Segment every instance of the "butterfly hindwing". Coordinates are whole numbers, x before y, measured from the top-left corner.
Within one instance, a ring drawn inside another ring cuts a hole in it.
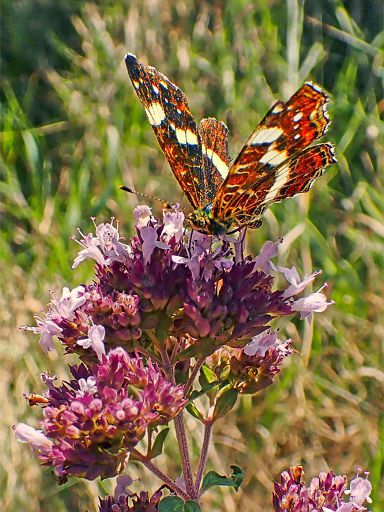
[[[261,223],[260,216],[269,205],[288,197],[310,190],[315,180],[322,175],[326,167],[336,162],[333,145],[329,142],[312,146],[306,149],[282,163],[276,170],[260,177],[242,193],[227,199],[231,207],[224,212],[225,216],[223,220],[232,219],[237,226],[259,227]]]
[[[211,203],[216,195],[220,187],[227,176],[230,159],[228,152],[228,129],[224,123],[219,121],[214,118],[206,118],[201,120],[199,126],[199,130],[202,146],[202,161],[204,180],[205,200],[204,204]]]

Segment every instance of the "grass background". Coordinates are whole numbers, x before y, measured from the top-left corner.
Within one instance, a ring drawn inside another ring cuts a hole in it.
[[[42,471],[26,446],[14,441],[10,426],[21,420],[36,425],[37,413],[26,406],[21,393],[40,389],[39,372],[49,369],[62,377],[66,371],[60,351],[43,354],[34,336],[21,333],[16,327],[33,323],[32,315],[48,302],[50,288],[59,293],[63,285],[74,287],[92,276],[89,264],[72,271],[70,267],[78,247],[69,239],[79,225],[85,232],[91,231],[91,215],[103,222],[116,215],[126,232],[130,230],[132,208],[137,200],[117,190],[122,182],[140,191],[187,204],[169,170],[129,82],[123,60],[126,51],[134,52],[142,61],[155,66],[185,90],[196,119],[214,115],[229,125],[231,155],[235,155],[275,99],[286,99],[307,79],[315,80],[330,92],[330,112],[333,122],[327,138],[336,144],[338,161],[315,186],[311,193],[271,207],[261,228],[249,234],[249,251],[257,251],[265,240],[285,236],[278,263],[297,266],[303,274],[321,268],[335,304],[311,326],[302,322],[286,322],[281,329],[295,339],[298,355],[290,360],[279,380],[264,393],[244,400],[225,422],[217,424],[210,456],[211,466],[224,473],[230,463],[238,463],[247,471],[244,485],[237,494],[225,489],[206,496],[206,511],[271,510],[271,480],[291,464],[304,463],[308,479],[328,467],[352,477],[358,465],[370,471],[374,489],[372,511],[381,511],[383,454],[379,442],[383,421],[382,367],[384,235],[383,194],[383,58],[384,52],[383,5],[379,0],[263,1],[121,0],[92,2],[33,0],[1,0],[1,156],[2,270],[0,277],[1,362],[0,367],[0,489],[3,511],[94,511],[99,483],[78,481],[57,488],[49,471]],[[200,431],[194,419],[187,420],[195,457],[201,442]],[[162,468],[179,474],[170,448],[171,459],[158,461]],[[142,483],[154,490],[159,483],[145,476]],[[137,477],[141,473],[132,465],[128,470]]]

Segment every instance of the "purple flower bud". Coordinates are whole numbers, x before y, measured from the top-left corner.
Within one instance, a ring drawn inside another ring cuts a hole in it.
[[[156,512],[159,510],[158,506],[163,493],[159,489],[150,499],[148,492],[132,493],[127,494],[126,492],[117,495],[117,485],[114,497],[108,496],[102,499],[100,497],[99,512]]]
[[[102,356],[102,361],[87,370],[84,365],[71,368],[74,379],[60,387],[51,386],[46,393],[48,403],[44,410],[41,433],[21,424],[16,430],[18,438],[30,443],[37,452],[40,459],[47,465],[54,467],[56,475],[62,478],[70,474],[90,479],[100,476],[109,477],[117,474],[127,455],[127,451],[135,446],[150,426],[167,423],[180,412],[186,403],[183,386],[176,386],[163,377],[159,369],[150,363],[146,365],[139,356],[131,357],[123,349],[117,348]]]

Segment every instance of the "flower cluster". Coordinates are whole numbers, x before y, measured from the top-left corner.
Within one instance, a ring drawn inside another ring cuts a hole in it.
[[[116,497],[108,496],[104,499],[100,499],[99,512],[156,512],[160,509],[158,507],[162,494],[160,490],[150,497],[147,491],[143,491],[139,494],[132,494],[128,496],[124,494],[122,494]]]
[[[241,394],[253,394],[267,387],[272,384],[273,378],[281,369],[281,365],[284,359],[293,353],[292,340],[289,339],[283,342],[277,339],[277,334],[266,331],[263,333],[254,337],[252,341],[243,348],[238,348],[224,347],[216,351],[211,357],[207,359],[206,364],[216,375],[221,380],[228,379],[229,384]]]
[[[304,474],[302,466],[295,466],[282,473],[280,479],[280,483],[274,482],[273,504],[275,512],[330,512],[334,511],[339,512],[362,512],[366,511],[365,502],[371,503],[370,494],[372,490],[372,486],[367,478],[362,478],[358,475],[350,483],[347,490],[348,482],[347,477],[339,475],[335,476],[333,472],[321,473],[318,478],[313,478],[309,486],[307,488],[303,480]],[[349,499],[345,499],[349,494]]]
[[[152,216],[148,207],[142,206],[135,209],[136,234],[128,244],[123,244],[117,228],[112,223],[96,226],[96,236],[84,234],[79,242],[82,248],[75,260],[74,267],[89,257],[95,261],[96,282],[91,285],[78,287],[71,291],[65,288],[60,298],[53,298],[46,314],[37,318],[37,327],[26,328],[41,335],[41,343],[46,351],[53,348],[52,338],[56,336],[66,347],[68,351],[78,353],[83,360],[91,362],[96,356],[100,359],[105,352],[117,346],[123,346],[128,352],[144,346],[156,355],[162,352],[162,345],[169,343],[170,337],[178,343],[178,355],[188,348],[188,356],[208,356],[221,347],[243,347],[255,337],[268,329],[273,318],[300,312],[301,316],[311,318],[313,312],[322,311],[330,304],[321,290],[304,297],[296,298],[316,277],[318,271],[301,280],[295,268],[275,267],[270,259],[277,254],[278,243],[267,242],[257,258],[238,257],[240,242],[216,239],[194,232],[186,234],[183,230],[184,214],[177,209],[164,213],[163,224],[158,223]],[[282,289],[274,289],[275,276],[281,274],[288,285]]]
[[[43,379],[49,388],[44,396],[47,402],[41,423],[42,431],[36,431],[27,425],[19,424],[16,428],[16,433],[19,439],[29,442],[45,464],[53,467],[56,474],[62,482],[69,474],[90,479],[115,476],[123,468],[130,450],[141,440],[148,429],[167,423],[180,412],[186,403],[182,386],[175,386],[167,380],[156,366],[149,362],[145,365],[140,357],[127,354],[122,348],[117,348],[102,356],[102,361],[88,368],[83,364],[69,368],[74,378],[60,387],[56,387],[48,376],[43,374]]]
[[[162,496],[162,491],[158,490],[150,498],[148,492],[143,491],[138,494],[133,492],[129,488],[134,481],[127,475],[118,475],[115,490],[113,496],[107,496],[103,499],[99,498],[99,512],[157,512],[159,503]]]

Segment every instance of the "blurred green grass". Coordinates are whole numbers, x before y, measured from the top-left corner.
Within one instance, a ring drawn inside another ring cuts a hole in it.
[[[328,468],[351,476],[359,465],[370,471],[375,490],[373,512],[383,506],[380,484],[383,468],[383,454],[379,439],[383,373],[382,369],[384,236],[383,193],[383,81],[384,31],[381,23],[383,7],[379,0],[321,1],[278,0],[211,2],[139,0],[90,3],[38,0],[13,2],[2,0],[1,29],[1,204],[2,224],[0,243],[2,258],[0,316],[2,326],[0,378],[1,422],[0,486],[3,510],[72,511],[95,510],[98,483],[75,482],[67,488],[57,488],[49,472],[40,469],[27,447],[14,441],[10,427],[18,421],[33,421],[31,410],[23,403],[22,392],[41,389],[39,374],[46,369],[64,376],[64,366],[60,353],[42,354],[35,337],[19,332],[17,326],[33,323],[32,317],[49,299],[48,290],[78,284],[90,278],[90,268],[85,265],[73,272],[70,267],[78,247],[69,239],[78,227],[90,232],[92,215],[102,222],[114,215],[128,234],[135,199],[117,190],[122,182],[145,193],[178,200],[187,208],[129,83],[123,61],[126,51],[134,52],[143,61],[158,68],[185,91],[197,120],[210,114],[226,122],[230,130],[230,149],[233,157],[275,99],[286,99],[306,78],[316,80],[330,92],[332,125],[327,138],[335,143],[339,162],[316,184],[311,194],[275,205],[266,215],[263,227],[249,235],[249,250],[256,251],[265,240],[284,236],[279,264],[295,265],[304,273],[321,268],[335,306],[316,318],[314,326],[294,321],[281,326],[295,340],[299,355],[292,359],[277,383],[259,396],[244,399],[230,420],[216,426],[210,461],[220,471],[225,472],[230,462],[240,463],[246,470],[246,483],[238,495],[226,490],[206,499],[207,510],[270,510],[271,482],[286,466],[303,462],[309,478]],[[200,444],[199,429],[193,419],[187,420],[195,454]],[[143,482],[155,490],[157,483],[149,478]],[[177,474],[178,469],[170,459],[167,468]]]

